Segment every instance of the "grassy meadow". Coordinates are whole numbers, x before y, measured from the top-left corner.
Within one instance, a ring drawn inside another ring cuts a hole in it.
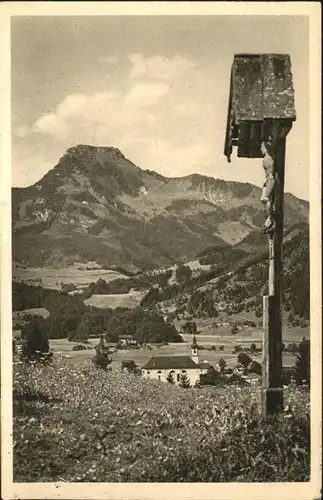
[[[14,281],[21,282],[28,284],[39,284],[43,287],[49,289],[60,290],[63,285],[67,285],[74,284],[78,288],[87,287],[91,282],[96,282],[99,278],[103,279],[107,282],[117,279],[127,279],[128,277],[117,271],[106,269],[79,269],[76,267],[71,266],[66,268],[31,268],[13,267],[13,277]]]
[[[109,308],[114,309],[120,307],[129,309],[133,309],[139,306],[141,300],[144,295],[142,292],[132,291],[126,294],[96,294],[92,295],[89,299],[84,300],[84,304],[88,306],[99,308]]]
[[[88,358],[66,358],[57,352],[52,365],[25,364],[14,359],[14,417],[13,422],[14,482],[219,482],[260,482],[309,481],[309,435],[309,393],[304,389],[289,387],[285,389],[285,412],[278,418],[272,418],[265,423],[261,421],[259,413],[259,386],[210,387],[185,389],[161,382],[146,379],[115,369],[104,371],[96,369]]]

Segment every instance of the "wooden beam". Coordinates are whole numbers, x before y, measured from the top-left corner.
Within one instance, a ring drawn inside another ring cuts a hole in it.
[[[291,127],[291,122],[287,122],[273,121],[272,126],[273,154],[275,180],[274,203],[274,207],[272,216],[274,221],[274,229],[273,234],[269,236],[269,296],[264,299],[264,330],[263,363],[262,402],[262,414],[265,419],[268,414],[277,413],[283,411],[282,365],[282,291],[283,269],[283,236],[284,202],[285,158],[285,152],[286,136]]]

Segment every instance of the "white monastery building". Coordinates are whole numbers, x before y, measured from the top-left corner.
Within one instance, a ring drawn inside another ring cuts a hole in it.
[[[191,347],[191,356],[158,356],[150,358],[142,367],[142,376],[167,382],[170,376],[175,384],[180,384],[183,376],[186,376],[192,386],[196,385],[200,380],[200,375],[206,373],[210,364],[206,362],[199,363],[198,352],[198,347],[195,335],[194,335]]]

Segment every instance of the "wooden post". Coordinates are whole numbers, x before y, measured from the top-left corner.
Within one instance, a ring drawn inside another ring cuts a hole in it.
[[[275,224],[273,234],[269,236],[269,279],[268,283],[269,291],[269,295],[264,298],[263,305],[264,309],[263,314],[264,332],[263,353],[262,402],[262,415],[265,419],[268,414],[280,413],[283,409],[282,364],[282,290],[283,268],[283,230],[284,206],[285,149],[286,136],[292,125],[288,123],[283,125],[279,122],[273,123],[273,152],[275,181],[274,204],[273,219]]]

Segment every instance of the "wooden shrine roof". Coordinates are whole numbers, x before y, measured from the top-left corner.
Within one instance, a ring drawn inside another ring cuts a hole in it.
[[[236,139],[239,139],[240,146],[247,147],[246,151],[250,149],[246,143],[242,144],[248,137],[249,133],[245,133],[246,125],[258,128],[259,124],[273,120],[287,120],[292,121],[296,120],[294,89],[292,80],[291,63],[289,55],[283,54],[236,54],[232,63],[226,137],[224,154],[229,158],[232,151],[232,145]],[[254,153],[245,153],[241,152],[239,156],[258,157],[259,153],[258,146]],[[243,137],[238,133],[243,130]],[[253,135],[260,133],[253,131]]]

